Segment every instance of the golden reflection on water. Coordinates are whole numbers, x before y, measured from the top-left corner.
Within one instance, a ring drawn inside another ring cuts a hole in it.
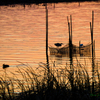
[[[30,66],[37,67],[39,62],[46,62],[45,47],[46,26],[44,25],[46,24],[45,19],[46,21],[45,15],[46,17],[45,11],[45,7],[40,5],[39,8],[37,5],[33,5],[30,7],[26,6],[25,11],[22,6],[17,5],[16,7],[10,7],[4,8],[6,7],[1,7],[0,12],[0,61],[1,70],[2,68],[3,63],[11,65],[9,66],[11,67],[6,70],[14,70],[13,66],[14,67],[19,64],[18,60],[19,61],[23,63],[28,63]],[[100,44],[99,46],[100,38],[99,34],[100,28],[100,19],[99,21],[100,13],[100,6],[98,1],[98,3],[94,2],[82,2],[79,8],[78,3],[71,3],[65,4],[67,3],[61,3],[55,4],[55,9],[50,5],[48,3],[48,30],[49,42],[49,46],[54,46],[54,43],[60,42],[66,44],[68,43],[68,31],[67,16],[72,15],[73,29],[73,43],[77,45],[78,45],[80,40],[85,46],[87,43],[91,43],[90,27],[90,23],[92,20],[92,10],[94,10],[94,39],[96,43],[95,46],[96,61],[100,61]],[[56,66],[60,65],[64,66],[69,63],[69,58],[65,57],[60,58],[58,57],[50,57],[50,54],[49,56],[50,64],[55,61]],[[90,72],[91,71],[91,67],[89,61],[86,57],[87,66],[87,70]],[[83,63],[85,59],[81,58],[78,58],[81,63]],[[78,62],[74,62],[75,64]]]

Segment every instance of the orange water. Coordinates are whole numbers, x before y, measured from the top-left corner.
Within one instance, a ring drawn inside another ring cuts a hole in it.
[[[12,71],[13,71],[15,66],[20,64],[22,63],[26,64],[27,63],[34,68],[34,67],[38,66],[38,62],[42,62],[46,63],[46,54],[45,49],[46,41],[46,18],[45,7],[40,4],[39,6],[37,5],[32,4],[31,7],[27,6],[26,6],[25,10],[21,5],[16,5],[15,7],[5,6],[1,6],[0,9],[0,66],[2,70],[2,64],[9,64],[11,68],[6,69]],[[72,14],[73,42],[74,44],[79,45],[79,41],[85,45],[91,42],[90,26],[90,22],[92,22],[92,9],[94,12],[94,28],[93,33],[94,31],[95,49],[96,61],[100,62],[100,38],[99,34],[100,28],[100,2],[84,2],[80,3],[80,7],[78,2],[74,3],[61,3],[55,4],[55,8],[54,9],[54,4],[50,5],[49,3],[48,6],[48,40],[49,46],[54,46],[54,43],[61,42],[65,44],[68,43],[68,30],[67,15],[69,18]],[[58,64],[64,65],[68,62],[69,58],[65,57],[60,58],[56,57],[49,57],[50,63],[51,65],[54,60],[57,66]],[[90,65],[86,68],[90,71],[91,71]],[[82,58],[78,58],[80,59],[78,60],[83,62]],[[88,59],[87,61],[86,59],[87,63],[89,63]]]
[[[46,63],[46,54],[45,49],[46,41],[46,18],[45,7],[40,4],[39,6],[37,5],[32,4],[31,7],[27,6],[26,6],[25,10],[21,5],[16,5],[15,7],[5,6],[1,6],[0,9],[0,73],[4,76],[6,76],[4,72],[8,72],[8,74],[12,76],[10,77],[15,77],[9,72],[12,72],[16,71],[16,66],[22,67],[25,65],[22,66],[22,63],[27,64],[28,64],[34,68],[38,66],[38,63],[41,62]],[[48,4],[48,38],[49,46],[54,46],[54,43],[61,42],[65,44],[68,43],[69,36],[68,35],[68,30],[67,15],[68,17],[72,14],[73,42],[75,45],[79,45],[79,41],[85,45],[91,42],[90,26],[90,22],[92,22],[92,9],[94,12],[94,30],[95,50],[96,62],[100,63],[100,32],[99,34],[100,28],[100,2],[84,2],[80,3],[80,7],[78,2],[76,3],[61,3],[55,4],[55,8],[54,9],[54,4]],[[67,57],[58,57],[50,56],[49,54],[49,59],[51,66],[54,61],[57,68],[60,65],[64,66],[69,63],[69,58]],[[92,67],[91,66],[91,62],[89,59],[85,58],[86,60],[87,66],[86,68],[90,74],[91,76],[91,71]],[[2,69],[2,65],[5,63],[11,66],[5,70]],[[78,60],[82,63],[80,64],[84,64],[84,59],[83,57],[79,57]],[[75,61],[76,57],[74,60],[74,64],[76,63]],[[19,78],[23,78],[20,75]]]

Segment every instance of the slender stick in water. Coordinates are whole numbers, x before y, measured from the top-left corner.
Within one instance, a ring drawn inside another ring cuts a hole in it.
[[[94,11],[92,11],[92,26],[90,21],[90,25],[91,37],[92,49],[92,78],[93,76],[92,83],[92,93],[94,93],[94,50],[93,46],[94,48],[93,43],[93,31],[94,19]]]
[[[46,7],[46,54],[47,66],[48,70],[49,69],[49,65],[48,52],[48,13],[47,4]]]
[[[81,41],[79,41],[79,54],[81,55],[80,45]]]
[[[70,63],[71,76],[71,86],[73,91],[73,65],[72,52],[72,18],[70,14],[70,22],[69,24],[69,20],[67,16],[68,25],[69,37],[69,51]]]
[[[47,84],[49,88],[50,77],[49,76],[50,74],[49,65],[48,52],[48,14],[47,3],[45,8],[46,10],[46,58],[47,70],[48,70],[47,75],[48,79]]]
[[[54,9],[55,7],[55,2],[54,4]]]
[[[72,16],[70,14],[70,35],[71,33],[70,38],[70,53],[71,65],[73,65],[72,52],[73,49],[72,44]]]

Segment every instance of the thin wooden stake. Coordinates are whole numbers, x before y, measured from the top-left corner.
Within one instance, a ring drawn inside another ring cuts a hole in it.
[[[70,26],[71,28],[70,27],[71,31],[71,44],[72,42],[72,16],[70,14],[70,24],[71,22]]]
[[[71,80],[72,78],[71,82],[72,92],[73,90],[73,68],[72,64],[73,66],[72,53],[72,18],[70,14],[70,22],[69,24],[69,20],[67,16],[68,25],[69,37],[69,51],[70,63],[71,76]]]
[[[71,38],[70,33],[70,23],[68,21],[68,25],[69,33],[69,47],[70,45],[70,38],[71,40],[70,36]]]
[[[92,33],[93,35],[93,31],[94,21],[94,11],[92,11]]]
[[[72,59],[72,48],[73,50],[72,45],[72,18],[70,14],[70,24],[69,22],[68,15],[67,17],[68,25],[69,37],[69,52],[70,62],[71,66],[73,62]]]
[[[72,79],[72,84],[71,82],[72,86],[72,92],[74,88],[73,85],[74,87],[73,83],[74,77],[73,79],[74,75],[73,71],[74,73],[73,68],[73,51],[72,38],[72,16],[70,14],[70,33],[71,31],[70,40],[70,56],[71,66],[71,70],[72,72],[71,73],[72,77],[71,75]]]
[[[67,20],[69,24],[69,19],[67,15]]]
[[[54,4],[54,9],[55,7],[55,2]]]
[[[95,41],[94,39],[93,45],[93,49],[94,53],[93,52],[94,58],[94,65],[95,63]]]
[[[80,45],[81,41],[79,41],[79,54],[81,55]]]
[[[48,13],[47,4],[46,7],[46,55],[47,65],[47,69],[49,69],[49,65],[48,52]]]
[[[70,47],[71,53],[70,52],[71,61],[71,65],[73,65],[73,59],[72,58],[73,54],[72,50],[73,52],[72,40],[72,16],[70,14],[70,33],[71,31],[70,35],[71,33],[70,37],[71,39],[70,40],[71,44],[70,42],[71,49]]]
[[[93,39],[93,32],[94,20],[94,11],[92,11],[92,26],[90,21],[90,25],[91,37],[92,49],[92,75],[93,79],[92,80],[92,93],[94,93],[94,66],[95,68],[94,59],[94,48],[93,44],[94,46]]]
[[[50,88],[49,85],[50,87],[49,81],[50,83],[50,74],[49,65],[48,52],[48,14],[47,3],[45,8],[46,10],[46,57],[47,69],[48,70],[47,74],[48,80],[47,79],[48,90]]]
[[[79,8],[80,6],[80,1],[79,3]]]
[[[25,2],[23,5],[25,11]]]

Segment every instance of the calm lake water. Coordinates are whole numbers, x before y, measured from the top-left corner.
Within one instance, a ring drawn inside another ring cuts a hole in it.
[[[32,67],[38,66],[38,63],[41,62],[46,63],[46,57],[45,48],[46,42],[45,44],[46,36],[46,18],[45,7],[40,4],[39,6],[37,5],[32,4],[30,8],[27,4],[25,10],[24,7],[20,5],[16,5],[15,7],[5,6],[1,6],[0,9],[0,65],[1,69],[4,63],[10,65],[10,67],[14,67],[19,64],[21,64],[18,62],[27,63]],[[80,7],[78,3],[61,3],[55,4],[55,8],[54,9],[54,4],[48,4],[48,37],[49,46],[54,46],[54,43],[60,42],[66,44],[67,44],[69,40],[68,31],[67,16],[68,16],[72,15],[73,29],[73,42],[75,45],[79,45],[79,41],[85,45],[91,42],[90,26],[90,22],[92,22],[92,9],[94,12],[94,30],[95,49],[96,61],[100,62],[100,2],[82,2],[84,3],[80,3]],[[64,65],[68,62],[69,58],[67,57],[57,58],[59,57],[50,57],[50,54],[49,56],[50,63],[51,65],[54,60],[59,66],[59,64]],[[83,59],[79,57],[80,61]]]

